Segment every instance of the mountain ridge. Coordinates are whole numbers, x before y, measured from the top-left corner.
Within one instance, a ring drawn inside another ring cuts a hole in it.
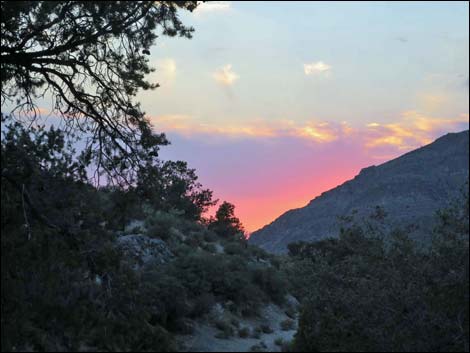
[[[288,243],[301,240],[312,241],[339,235],[338,217],[349,215],[354,210],[358,210],[357,216],[364,218],[371,214],[376,206],[383,207],[389,215],[388,223],[389,227],[402,226],[414,224],[418,227],[412,235],[415,239],[426,240],[431,230],[432,219],[439,208],[445,207],[449,200],[457,196],[461,188],[468,179],[469,130],[456,133],[449,133],[437,138],[434,142],[411,151],[384,163],[363,168],[355,177],[321,194],[310,201],[306,206],[290,210],[279,216],[274,221],[251,234],[250,242],[274,253],[281,253],[286,251]]]

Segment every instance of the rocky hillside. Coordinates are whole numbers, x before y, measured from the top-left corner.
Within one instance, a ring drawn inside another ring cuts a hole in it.
[[[289,243],[297,241],[313,241],[338,235],[340,224],[337,218],[354,214],[356,219],[367,219],[379,206],[386,212],[385,223],[388,228],[397,226],[410,228],[413,238],[426,241],[428,239],[433,226],[433,217],[436,211],[446,205],[458,193],[468,179],[469,163],[469,130],[458,133],[450,133],[441,137],[431,144],[415,150],[383,164],[362,169],[355,178],[315,198],[305,207],[288,211],[270,224],[253,233],[250,239],[251,243],[260,246],[266,250],[277,253],[285,252]]]
[[[220,352],[279,351],[293,340],[297,325],[298,301],[286,291],[287,282],[283,280],[279,262],[276,257],[246,243],[220,236],[207,230],[204,226],[186,221],[173,214],[157,213],[143,221],[133,221],[116,237],[115,245],[124,253],[123,262],[131,268],[137,277],[156,285],[159,289],[152,293],[159,309],[153,313],[155,319],[163,313],[172,342],[176,345],[169,348],[181,351]],[[101,285],[103,278],[94,279]]]

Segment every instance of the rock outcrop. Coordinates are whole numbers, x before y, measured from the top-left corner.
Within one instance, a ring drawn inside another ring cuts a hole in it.
[[[119,248],[123,251],[127,261],[132,265],[134,269],[138,269],[149,264],[162,264],[167,262],[172,259],[174,255],[172,253],[165,242],[157,238],[152,238],[142,234],[129,234],[125,235],[119,236],[116,241]]]

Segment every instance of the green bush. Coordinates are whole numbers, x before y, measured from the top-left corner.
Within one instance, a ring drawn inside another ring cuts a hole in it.
[[[157,237],[165,241],[170,239],[172,235],[171,229],[180,225],[182,221],[180,217],[177,214],[160,211],[157,211],[152,215],[146,218],[145,224],[147,231],[147,235],[151,237]]]
[[[284,303],[288,288],[288,283],[286,279],[282,273],[271,267],[266,268],[259,268],[253,271],[254,281],[275,303],[280,304]]]

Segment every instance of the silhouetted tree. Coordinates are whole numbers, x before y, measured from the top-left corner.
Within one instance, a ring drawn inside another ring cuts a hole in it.
[[[239,236],[241,239],[245,239],[245,232],[243,226],[240,221],[235,215],[235,206],[228,202],[224,201],[219,207],[215,214],[215,218],[211,218],[208,228],[223,236],[230,238],[234,238]]]
[[[212,191],[208,189],[203,189],[200,183],[194,169],[188,168],[187,163],[183,161],[165,161],[146,165],[146,166],[139,169],[135,191],[141,200],[149,204],[156,209],[168,211],[172,209],[183,211],[186,218],[194,220],[200,220],[203,213],[211,206],[216,204],[218,200],[212,200]]]
[[[54,101],[54,110],[75,131],[86,133],[89,149],[94,151],[98,167],[117,174],[137,164],[144,148],[146,154],[152,148],[154,153],[158,153],[158,147],[168,143],[163,134],[154,134],[138,103],[132,101],[139,89],[153,89],[159,86],[145,80],[145,75],[151,72],[148,57],[150,48],[158,36],[158,30],[164,35],[190,38],[193,29],[182,24],[177,15],[177,9],[195,10],[197,1],[177,1],[173,2],[141,1],[126,2],[106,1],[93,2],[85,1],[2,1],[1,6],[1,62],[2,104],[14,104],[24,117],[36,118],[38,110],[35,100],[50,95]]]

